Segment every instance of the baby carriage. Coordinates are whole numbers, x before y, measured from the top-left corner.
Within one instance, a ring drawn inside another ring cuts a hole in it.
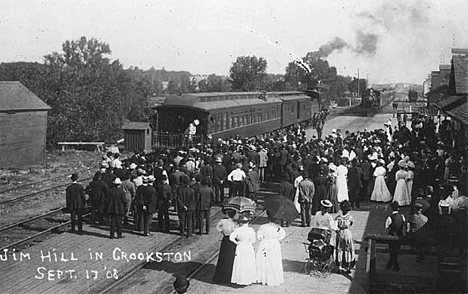
[[[307,274],[319,276],[326,277],[333,271],[334,265],[333,255],[334,251],[334,247],[330,245],[331,231],[329,230],[317,228],[313,228],[308,235],[308,240],[310,243],[304,242],[305,249],[309,256],[306,258],[305,271]]]

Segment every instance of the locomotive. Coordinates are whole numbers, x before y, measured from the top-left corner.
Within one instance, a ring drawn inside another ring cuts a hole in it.
[[[388,91],[386,90],[379,91],[372,88],[370,88],[362,93],[361,107],[365,112],[367,116],[372,116],[376,114],[380,109],[386,105],[395,98],[395,91],[393,90]]]
[[[207,139],[213,140],[234,138],[238,136],[245,137],[252,137],[297,124],[309,123],[313,113],[318,113],[320,109],[320,103],[317,91],[313,93],[308,92],[291,91],[287,92],[230,92],[208,93],[194,93],[168,96],[163,104],[157,107],[153,122],[156,127],[153,137],[153,144],[157,146],[177,147],[184,145],[194,145],[194,143],[201,143]],[[192,123],[196,121],[196,135],[189,134],[187,130],[193,127]]]

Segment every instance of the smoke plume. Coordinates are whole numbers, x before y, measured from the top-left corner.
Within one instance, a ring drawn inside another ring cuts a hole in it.
[[[322,45],[316,53],[316,57],[324,59],[328,57],[332,52],[336,51],[340,51],[345,48],[349,46],[347,42],[342,39],[338,37],[335,37],[334,39],[323,45]]]
[[[355,48],[353,48],[353,51],[357,54],[372,54],[376,53],[377,49],[377,45],[379,38],[380,37],[376,34],[372,33],[366,33],[359,31],[356,34],[357,44]]]

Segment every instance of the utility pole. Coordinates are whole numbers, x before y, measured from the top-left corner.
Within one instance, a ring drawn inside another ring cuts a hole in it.
[[[357,68],[358,78],[357,93],[358,99],[360,96],[360,79],[359,72],[359,68]]]

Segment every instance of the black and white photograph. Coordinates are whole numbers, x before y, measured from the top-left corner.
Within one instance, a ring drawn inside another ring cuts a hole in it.
[[[185,0],[0,0],[0,294],[190,294],[220,293],[233,294],[336,293],[363,294],[396,293],[468,293],[468,3],[464,0]]]

